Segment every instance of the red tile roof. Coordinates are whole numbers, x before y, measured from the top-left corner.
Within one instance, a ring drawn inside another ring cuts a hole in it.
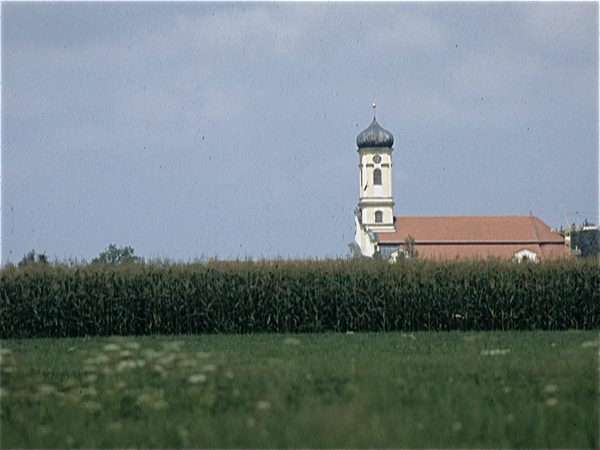
[[[528,249],[538,254],[541,259],[565,256],[564,238],[535,216],[455,216],[409,217],[395,217],[396,233],[377,233],[380,244],[402,244],[409,235],[415,239],[415,247],[421,257],[447,258],[464,257],[470,258],[479,257],[486,258],[492,256],[503,258],[512,258],[517,251]]]

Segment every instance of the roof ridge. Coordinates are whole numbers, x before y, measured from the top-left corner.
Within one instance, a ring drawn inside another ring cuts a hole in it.
[[[534,231],[537,242],[539,243],[540,241],[537,225],[534,220],[534,216],[533,215],[529,215],[530,219],[533,226]]]
[[[488,215],[466,214],[464,215],[404,215],[394,216],[394,218],[428,218],[426,219],[435,218],[519,218],[523,219],[532,218],[539,219],[537,216],[509,214],[505,215],[494,215],[492,214]]]

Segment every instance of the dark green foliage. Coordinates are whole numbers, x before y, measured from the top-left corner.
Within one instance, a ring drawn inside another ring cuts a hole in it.
[[[32,250],[26,254],[18,264],[18,267],[30,266],[36,264],[48,264],[48,259],[45,253],[37,255],[37,262],[36,259],[36,254],[35,250]]]
[[[531,330],[598,329],[600,325],[600,267],[595,260],[567,260],[525,264],[496,261],[448,262],[414,261],[391,264],[384,262],[357,260],[255,262],[212,262],[205,264],[150,264],[67,266],[49,264],[6,268],[0,273],[0,338],[212,333],[220,333],[427,330]]]
[[[418,258],[419,254],[417,250],[415,248],[415,239],[411,236],[410,235],[404,240],[404,245],[405,257],[409,259],[414,259]]]
[[[143,262],[142,258],[134,255],[134,250],[131,246],[122,247],[118,247],[112,243],[105,251],[100,254],[98,258],[94,258],[92,261],[93,264],[97,264],[101,263],[106,264],[127,264]]]
[[[600,255],[600,230],[597,229],[572,231],[571,246],[580,250],[582,257],[591,257]]]

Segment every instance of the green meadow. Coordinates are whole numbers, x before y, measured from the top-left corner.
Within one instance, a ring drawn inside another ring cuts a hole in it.
[[[402,448],[599,448],[599,342],[597,331],[535,332],[480,332],[356,333],[165,336],[3,340],[1,354],[1,448],[353,448],[357,447]]]

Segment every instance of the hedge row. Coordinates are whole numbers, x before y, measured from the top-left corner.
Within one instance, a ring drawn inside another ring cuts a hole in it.
[[[0,338],[170,334],[235,333],[276,332],[467,330],[533,330],[600,329],[600,268],[597,261],[561,261],[521,264],[496,261],[461,262],[425,262],[413,261],[396,264],[372,261],[335,260],[331,261],[277,262],[215,262],[204,264],[135,264],[122,266],[92,265],[75,267],[42,265],[21,268],[9,267],[1,271]]]

